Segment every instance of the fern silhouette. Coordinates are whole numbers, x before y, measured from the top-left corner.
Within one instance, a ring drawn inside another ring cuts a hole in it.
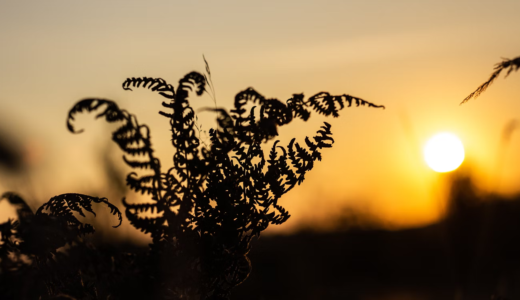
[[[84,286],[85,276],[89,269],[96,265],[98,253],[93,251],[86,255],[72,259],[75,253],[88,249],[88,245],[83,242],[82,236],[95,232],[93,225],[81,223],[74,215],[73,211],[84,217],[84,210],[95,215],[92,207],[92,203],[104,203],[110,208],[112,214],[118,217],[120,223],[113,227],[118,227],[122,221],[122,216],[119,210],[105,199],[79,194],[63,194],[52,198],[34,213],[21,197],[13,193],[4,193],[1,197],[17,208],[18,220],[14,221],[10,220],[0,225],[0,231],[2,235],[0,250],[0,265],[1,269],[0,278],[0,293],[3,299],[50,299],[55,296],[62,295],[71,295],[78,299],[95,299],[95,285]],[[58,250],[66,246],[70,248],[67,256]]]
[[[520,57],[513,59],[505,59],[501,62],[495,65],[495,70],[491,75],[489,79],[481,85],[473,92],[466,97],[460,104],[465,103],[473,98],[476,98],[488,88],[492,83],[500,74],[503,70],[507,70],[506,77],[513,71],[517,71],[520,67]]]
[[[124,89],[146,88],[168,99],[161,104],[166,110],[158,112],[170,121],[172,145],[175,149],[172,168],[163,170],[150,142],[150,129],[145,125],[140,125],[135,116],[120,108],[112,100],[93,98],[81,100],[68,112],[67,127],[72,133],[82,133],[74,124],[76,115],[84,112],[93,113],[107,122],[119,124],[111,139],[122,149],[124,162],[134,170],[126,176],[126,183],[134,192],[149,195],[151,203],[130,203],[123,198],[127,220],[137,229],[151,235],[152,241],[147,254],[120,256],[115,260],[129,275],[121,275],[112,281],[112,288],[105,287],[105,294],[113,298],[138,297],[165,299],[229,299],[231,289],[245,280],[250,273],[251,265],[248,256],[252,240],[272,224],[282,224],[291,216],[279,203],[280,198],[297,184],[301,184],[317,159],[321,160],[321,150],[333,146],[331,125],[325,122],[313,138],[306,138],[302,144],[293,139],[284,147],[276,140],[265,158],[262,144],[278,136],[278,129],[296,119],[308,120],[312,111],[327,116],[338,117],[341,110],[352,105],[379,108],[384,107],[347,94],[336,96],[321,92],[305,100],[304,94],[295,94],[285,103],[278,100],[266,98],[250,87],[236,95],[233,109],[229,111],[219,107],[203,109],[217,114],[217,127],[209,130],[210,145],[201,144],[195,130],[196,115],[189,102],[190,96],[201,95],[210,88],[214,95],[209,67],[206,62],[207,76],[194,71],[186,75],[179,81],[177,90],[161,78],[138,77],[129,78],[121,84]],[[93,227],[78,221],[72,213],[83,215],[83,210],[93,213],[91,203],[105,203],[122,222],[120,211],[105,199],[76,194],[65,194],[53,198],[41,207],[32,218],[44,217],[38,224],[47,222],[56,228],[49,236],[49,240],[39,240],[27,247],[27,253],[50,258],[56,254],[56,249],[93,231]],[[73,294],[63,285],[47,283],[46,295]],[[89,295],[97,299],[104,285],[98,281],[89,281],[91,285],[81,296]],[[5,242],[1,249],[22,248],[23,244]],[[6,197],[14,204],[24,202],[9,193]],[[8,230],[14,230],[15,222],[1,224]],[[78,274],[69,270],[63,273],[75,279]],[[26,231],[39,236],[36,229]],[[253,104],[252,109],[246,109],[246,104]],[[24,207],[19,214],[29,213]],[[21,226],[26,218],[19,218]],[[83,283],[87,280],[80,276]]]

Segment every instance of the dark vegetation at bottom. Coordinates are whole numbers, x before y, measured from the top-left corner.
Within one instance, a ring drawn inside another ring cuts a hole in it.
[[[321,233],[308,230],[292,235],[263,236],[253,242],[254,246],[249,254],[253,267],[249,279],[234,289],[230,299],[274,300],[281,299],[349,299],[355,300],[384,299],[416,300],[455,299],[489,300],[494,299],[520,299],[520,241],[514,238],[520,230],[520,196],[509,199],[501,198],[494,195],[482,195],[473,187],[469,178],[462,177],[454,181],[445,218],[438,223],[419,228],[394,231],[375,229],[351,229],[344,231]],[[98,298],[103,298],[102,289],[119,290],[118,299],[145,299],[154,298],[155,289],[142,289],[153,286],[152,282],[142,282],[143,267],[151,262],[146,248],[129,245],[99,244],[95,249],[86,243],[81,243],[71,247],[67,255],[68,271],[82,269],[87,278],[93,274],[107,274],[97,282]],[[24,269],[1,277],[3,299],[38,299],[37,292],[45,287],[36,270]],[[10,296],[6,288],[23,293]],[[504,298],[491,298],[493,294]]]
[[[491,195],[483,196],[476,192],[468,178],[459,178],[454,183],[446,217],[439,222],[425,227],[395,231],[358,229],[325,233],[306,231],[293,235],[262,236],[256,243],[249,256],[254,264],[249,281],[236,288],[233,299],[309,299],[382,299],[418,300],[455,299],[489,300],[494,294],[496,299],[520,299],[520,240],[516,238],[520,229],[520,196],[512,199],[506,199]]]

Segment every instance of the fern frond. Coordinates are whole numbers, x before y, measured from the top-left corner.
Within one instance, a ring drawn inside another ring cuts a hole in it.
[[[149,89],[154,92],[159,92],[159,94],[169,99],[175,99],[175,92],[173,86],[167,83],[164,79],[160,78],[140,77],[136,78],[132,77],[133,78],[128,78],[123,82],[122,86],[124,90],[128,90],[132,91],[131,87],[135,87],[137,88],[141,87]]]
[[[190,91],[194,91],[199,97],[204,92],[205,88],[206,81],[203,75],[197,72],[190,72],[182,78],[179,82],[179,90]]]
[[[288,156],[293,166],[298,170],[303,169],[303,164],[301,163],[301,159],[296,156],[296,152],[294,150],[295,138],[293,138],[290,142],[287,147],[288,149]]]
[[[276,99],[268,99],[264,101],[262,107],[262,111],[261,116],[266,119],[274,120],[277,125],[280,126],[287,124],[291,122],[293,117],[292,115],[293,113],[290,108],[280,101]]]
[[[146,169],[153,169],[153,167],[152,162],[146,161],[138,161],[128,160],[125,155],[123,155],[123,159],[126,164],[133,168]]]
[[[324,126],[319,127],[322,128],[316,132],[318,135],[313,137],[313,138],[317,144],[317,149],[326,148],[330,148],[334,142],[334,139],[331,137],[332,133],[330,129],[331,127],[330,123],[324,122]]]
[[[209,133],[210,139],[212,143],[211,148],[215,148],[219,151],[229,152],[233,148],[234,140],[234,134],[235,132],[234,127],[234,123],[231,117],[225,109],[219,108],[204,108],[200,111],[209,111],[217,113],[217,130],[210,128]]]
[[[166,218],[163,216],[155,218],[141,217],[138,216],[138,212],[134,213],[127,207],[125,211],[125,214],[130,224],[131,224],[137,229],[144,233],[151,233],[152,237],[156,237],[161,236],[166,228],[164,225]]]
[[[279,142],[279,140],[276,140],[273,144],[269,153],[269,158],[268,162],[271,164],[272,164],[277,161],[276,160],[277,156],[278,156],[277,151],[276,152],[278,146],[277,145]],[[282,146],[281,148],[283,148]]]
[[[246,111],[243,107],[250,101],[254,103],[259,103],[257,104],[262,105],[265,101],[265,97],[252,88],[250,87],[243,91],[238,93],[235,97],[235,99],[234,103],[235,109],[234,109],[229,112],[236,114],[235,118],[241,115],[246,112]]]
[[[306,109],[305,108],[304,95],[302,94],[293,94],[293,97],[288,100],[287,101],[287,107],[293,111],[293,117],[296,118],[300,118],[304,121],[307,121],[310,116],[310,112]]]
[[[125,117],[124,111],[121,111],[118,107],[113,101],[102,99],[97,99],[91,98],[79,101],[69,112],[67,120],[67,127],[70,132],[75,133],[79,133],[83,132],[83,129],[79,130],[75,130],[71,122],[75,120],[74,116],[78,113],[80,113],[85,110],[90,113],[99,109],[100,107],[105,106],[105,109],[99,113],[96,117],[97,118],[104,116],[106,117],[107,121],[111,122],[123,120]]]
[[[119,224],[112,227],[116,228],[120,226],[122,222],[122,217],[121,213],[117,207],[109,202],[106,198],[102,198],[74,193],[70,193],[66,194],[63,194],[53,197],[47,202],[45,203],[37,210],[36,215],[44,213],[44,210],[48,210],[51,216],[55,216],[63,218],[72,224],[76,224],[81,222],[70,212],[75,211],[84,217],[83,209],[91,213],[95,216],[96,215],[92,208],[92,203],[103,203],[107,205],[110,210],[111,214],[118,217]]]
[[[276,204],[272,205],[279,211],[279,215],[276,216],[272,218],[270,222],[273,224],[280,225],[287,221],[290,217],[290,215],[287,210],[286,210],[281,206]]]
[[[153,185],[154,179],[155,181],[155,176],[143,176],[139,178],[135,177],[138,175],[135,172],[129,173],[126,178],[126,182],[129,187],[133,190],[137,192],[141,192],[141,195],[145,193],[149,195],[153,195],[155,189]]]
[[[132,155],[149,153],[151,155],[152,151],[149,139],[149,128],[145,125],[139,125],[135,117],[122,110],[113,102],[109,100],[97,99],[85,99],[77,103],[71,110],[70,109],[67,125],[70,131],[74,133],[81,133],[83,130],[76,131],[72,124],[75,114],[76,114],[85,110],[91,112],[96,110],[103,106],[106,108],[97,115],[98,118],[104,116],[108,122],[125,121],[120,127],[113,132],[112,139],[119,145],[121,149]],[[130,147],[130,145],[138,145],[134,148]]]
[[[161,177],[161,172],[160,161],[153,156],[153,150],[151,147],[149,126],[139,124],[134,116],[119,108],[114,102],[107,100],[89,99],[85,99],[74,106],[69,113],[69,118],[67,122],[69,129],[74,132],[74,129],[71,123],[75,114],[86,109],[89,112],[97,110],[104,105],[105,109],[98,114],[97,117],[105,116],[107,122],[123,121],[121,125],[112,134],[112,140],[127,154],[123,156],[124,163],[135,169],[151,169],[155,174],[156,179]],[[161,195],[159,191],[162,183],[159,181],[157,187],[153,186],[146,186],[141,182],[135,182],[130,174],[126,181],[130,187],[135,191],[152,195],[153,200],[160,200]],[[144,158],[140,157],[129,159],[127,155],[132,156],[144,156]],[[134,82],[137,87],[140,84]]]
[[[377,108],[386,108],[382,105],[377,105],[375,104],[357,97],[355,97],[345,94],[337,96],[330,95],[328,92],[321,92],[311,97],[310,97],[306,103],[307,106],[311,106],[317,112],[326,116],[330,116],[337,117],[340,115],[337,113],[345,107],[344,102],[348,102],[348,108],[354,103],[358,106],[365,106]]]
[[[152,213],[159,212],[159,209],[157,203],[149,203],[133,204],[126,202],[125,198],[123,198],[122,202],[125,207],[125,209],[132,211],[133,211],[134,214],[147,212]]]
[[[300,174],[299,178],[299,185],[304,179],[304,175],[305,175],[307,171],[311,170],[313,167],[313,163],[314,159],[313,156],[297,143],[295,143],[296,153],[296,155],[301,163],[301,168],[296,171],[296,173]]]

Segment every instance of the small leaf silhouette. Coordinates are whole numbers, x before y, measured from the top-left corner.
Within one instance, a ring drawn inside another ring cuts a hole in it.
[[[465,103],[473,98],[477,98],[481,94],[489,87],[500,74],[503,70],[507,70],[506,78],[513,70],[516,71],[520,68],[520,57],[518,57],[514,59],[505,59],[501,62],[495,65],[495,70],[491,75],[489,79],[481,85],[473,92],[466,97],[460,104],[464,104]]]

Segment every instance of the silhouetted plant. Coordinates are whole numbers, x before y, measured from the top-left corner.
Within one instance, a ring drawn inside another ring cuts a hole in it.
[[[506,78],[513,70],[516,71],[520,68],[520,57],[511,60],[509,59],[505,59],[501,62],[495,65],[495,70],[491,75],[489,79],[481,85],[473,92],[466,97],[460,104],[462,104],[468,101],[473,98],[477,97],[487,89],[492,83],[500,74],[503,70],[507,70]]]
[[[142,87],[158,93],[169,101],[161,103],[169,112],[158,112],[170,121],[174,149],[173,167],[164,171],[152,148],[148,126],[139,124],[135,116],[120,108],[113,101],[95,98],[80,100],[69,112],[67,126],[71,132],[80,133],[74,126],[75,115],[84,111],[97,113],[96,117],[120,125],[112,134],[113,141],[123,150],[125,163],[135,170],[126,176],[126,183],[133,190],[150,196],[152,203],[130,203],[123,199],[126,217],[133,226],[143,232],[151,235],[152,241],[148,253],[113,257],[109,265],[118,264],[119,276],[103,267],[88,280],[82,277],[81,281],[87,292],[73,293],[67,285],[47,284],[47,296],[65,294],[74,296],[99,298],[101,290],[112,298],[142,297],[166,299],[228,299],[232,288],[245,280],[250,272],[251,265],[247,255],[251,247],[251,241],[271,224],[282,224],[290,217],[289,213],[278,203],[281,196],[303,181],[307,172],[312,169],[316,160],[321,160],[321,149],[332,147],[331,124],[325,123],[313,138],[306,138],[304,146],[292,139],[285,148],[275,141],[266,158],[261,145],[278,135],[278,128],[297,118],[307,121],[312,110],[327,116],[337,117],[339,111],[354,104],[358,106],[383,107],[346,94],[335,96],[323,91],[305,100],[303,94],[295,94],[285,104],[277,99],[267,99],[250,87],[236,95],[233,109],[229,112],[222,108],[206,108],[217,114],[217,127],[209,130],[210,146],[202,145],[195,130],[196,115],[188,100],[192,94],[201,95],[211,87],[211,73],[206,63],[207,76],[193,71],[180,79],[177,91],[162,78],[128,78],[122,85],[125,90]],[[39,240],[34,244],[4,242],[1,253],[15,249],[32,249],[28,252],[39,260],[43,257],[54,258],[57,248],[73,241],[80,242],[76,237],[93,232],[92,226],[79,222],[72,214],[73,210],[83,215],[81,208],[93,213],[91,202],[104,203],[121,219],[119,211],[105,199],[75,194],[68,194],[55,197],[41,207],[33,217],[42,217],[32,224],[57,222],[48,236],[49,240]],[[84,245],[80,248],[103,263],[107,255],[98,258]],[[112,288],[100,282],[100,276],[111,277]],[[36,228],[27,229],[27,236],[41,236]],[[12,221],[1,225],[11,230],[16,226]],[[6,197],[14,204],[19,199],[9,193]],[[20,228],[24,227],[25,218],[20,217]],[[249,110],[245,108],[248,103],[256,105]],[[44,214],[43,209],[48,209],[51,214]]]
[[[1,274],[0,279],[0,293],[3,299],[33,299],[57,296],[64,293],[82,299],[88,299],[96,296],[95,285],[87,286],[83,283],[93,281],[84,277],[88,275],[89,267],[98,265],[91,255],[70,259],[77,249],[88,247],[82,240],[82,236],[96,232],[92,226],[81,222],[74,216],[74,212],[85,217],[84,210],[96,215],[92,208],[92,203],[105,203],[110,209],[112,214],[119,218],[119,224],[113,227],[118,227],[122,221],[122,216],[119,210],[105,199],[101,198],[78,194],[63,194],[52,198],[34,213],[22,198],[12,193],[3,193],[1,200],[5,199],[17,209],[18,220],[14,221],[10,220],[0,225],[1,238],[0,257]],[[58,250],[64,247],[71,247],[68,256]]]

